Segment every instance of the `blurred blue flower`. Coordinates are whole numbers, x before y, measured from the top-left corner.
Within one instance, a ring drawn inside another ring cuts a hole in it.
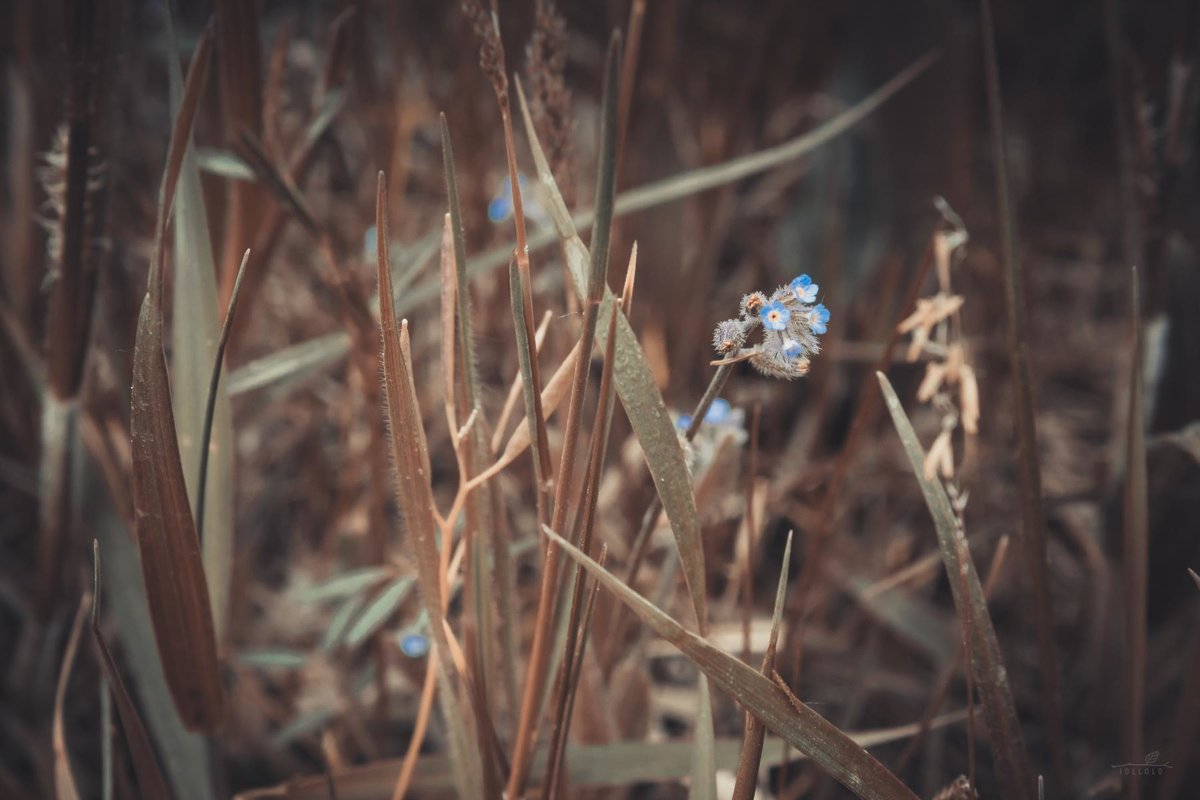
[[[728,401],[718,397],[713,401],[705,415],[704,420],[706,424],[718,425],[724,423],[728,418],[731,411],[731,407]]]
[[[488,207],[488,219],[494,223],[502,222],[510,218],[513,213],[513,201],[510,178],[506,175],[500,182],[496,192]],[[543,220],[546,216],[545,212],[531,195],[527,187],[527,182],[524,175],[518,175],[518,183],[522,196],[526,216],[534,220]]]
[[[690,428],[693,420],[693,416],[686,414],[682,414],[677,417],[676,422],[676,426],[678,430],[685,432]]]
[[[490,221],[497,223],[507,220],[513,213],[512,187],[510,179],[506,174],[499,183],[496,193],[490,202],[488,208],[488,217]],[[525,182],[523,176],[519,176],[518,181],[523,194],[525,190]]]
[[[400,648],[403,653],[410,658],[416,659],[425,657],[428,653],[430,649],[430,643],[428,638],[419,634],[408,634],[401,639]]]
[[[830,319],[830,312],[824,304],[818,304],[808,311],[808,317],[812,331],[817,334],[823,334],[827,332],[827,324]]]
[[[785,330],[791,318],[791,311],[786,308],[782,303],[775,301],[765,305],[759,313],[765,327],[770,330],[779,331]]]
[[[816,299],[819,289],[819,285],[813,282],[811,278],[808,274],[802,274],[791,281],[790,288],[800,302],[808,304],[813,303]]]

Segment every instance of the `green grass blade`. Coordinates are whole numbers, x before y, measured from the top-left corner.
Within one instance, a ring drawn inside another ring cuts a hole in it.
[[[715,683],[795,748],[808,755],[831,776],[864,800],[916,800],[916,796],[894,775],[843,732],[803,703],[793,703],[779,687],[744,663],[685,628],[553,531],[543,528],[544,532],[659,635],[677,648]]]
[[[93,593],[97,609],[93,625],[93,638],[98,640],[102,668],[115,699],[123,733],[143,792],[152,798],[163,781],[154,776],[155,750],[161,755],[161,766],[176,796],[204,800],[213,800],[217,797],[212,780],[209,749],[205,738],[184,728],[177,713],[157,654],[154,630],[139,580],[139,559],[136,549],[110,508],[104,508],[97,526],[103,558],[104,593],[113,618],[118,619],[117,635],[131,679],[131,687],[127,689],[116,664],[99,635],[98,616],[103,605],[100,590]],[[130,689],[140,701],[141,715],[130,697]]]
[[[696,718],[695,742],[693,756],[689,797],[693,800],[716,800],[716,769],[715,740],[713,723],[712,702],[708,676],[701,672],[698,682],[698,710]]]
[[[99,618],[101,605],[102,577],[99,542],[93,539],[94,582],[91,598],[91,632],[99,657],[101,669],[104,676],[105,696],[110,692],[116,699],[122,728],[138,782],[145,796],[156,798],[167,798],[171,796],[143,722],[130,696],[119,671],[100,630]],[[107,728],[103,734],[108,737]]]
[[[227,619],[233,554],[234,494],[233,474],[234,462],[231,406],[227,390],[218,385],[215,395],[204,510],[197,507],[207,398],[218,345],[221,315],[210,231],[194,143],[189,135],[180,170],[174,205],[174,249],[172,345],[172,398],[181,460],[190,505],[197,519],[204,518],[201,547],[217,638],[221,640]],[[178,113],[183,91],[183,80],[178,58],[167,58],[172,113]],[[178,52],[170,2],[164,4],[170,54]]]
[[[997,773],[1004,797],[1032,799],[1036,784],[1023,738],[1001,653],[978,576],[945,489],[937,479],[925,479],[924,464],[925,453],[891,384],[882,373],[877,373],[886,404],[935,523],[940,549],[956,605],[961,615],[970,622],[968,631],[972,672],[981,699]]]
[[[364,610],[346,634],[346,644],[353,649],[365,642],[384,626],[408,597],[414,587],[414,576],[403,576],[390,583]]]
[[[306,376],[344,359],[349,350],[351,338],[347,332],[338,332],[307,340],[246,363],[231,372],[227,381],[228,393],[233,396],[280,384],[297,383]]]
[[[626,413],[642,447],[657,490],[672,526],[700,630],[706,630],[706,579],[699,523],[690,479],[677,433],[638,341],[627,319],[622,312],[618,315],[617,340],[614,363],[615,384]],[[551,169],[537,140],[523,92],[518,82],[518,94],[529,140],[539,174],[549,196],[550,212],[561,238],[570,274],[581,299],[585,299],[589,284],[590,253],[580,239],[555,184]],[[611,290],[604,286],[600,316],[607,318],[617,300]],[[597,332],[597,343],[604,347],[607,332]]]
[[[307,602],[318,602],[342,598],[360,593],[372,587],[394,573],[391,567],[370,566],[348,571],[328,579],[298,594],[297,599]]]

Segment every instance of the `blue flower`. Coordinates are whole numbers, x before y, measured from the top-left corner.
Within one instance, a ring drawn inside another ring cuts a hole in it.
[[[513,214],[513,206],[512,187],[510,178],[506,175],[500,182],[496,192],[488,207],[488,217],[491,222],[498,223],[506,220]],[[526,187],[524,176],[518,176],[518,183],[523,194]]]
[[[410,634],[403,637],[400,644],[400,648],[403,653],[410,658],[421,658],[427,655],[430,649],[430,643],[427,637],[419,634]]]
[[[765,305],[759,313],[765,327],[770,330],[779,331],[785,330],[791,318],[791,311],[786,308],[782,303],[775,301]]]
[[[804,350],[803,344],[784,335],[783,340],[782,351],[785,356],[790,359],[794,359],[803,356]]]
[[[489,220],[494,223],[504,222],[512,213],[512,203],[510,194],[503,196],[498,196],[490,201],[487,212]]]
[[[811,329],[816,334],[823,334],[827,332],[827,324],[830,319],[830,313],[825,305],[819,303],[807,312]]]
[[[811,278],[808,274],[802,274],[791,282],[790,288],[798,300],[802,303],[809,304],[815,302],[819,289],[819,285],[813,282]]]
[[[499,183],[496,193],[488,205],[488,219],[494,223],[502,222],[510,218],[513,213],[513,198],[510,178],[506,175]],[[518,183],[524,202],[524,212],[528,218],[540,220],[547,218],[545,212],[530,194],[527,188],[527,182],[524,175],[518,175]]]
[[[705,415],[704,420],[706,424],[718,425],[724,423],[730,415],[731,407],[727,400],[720,398],[715,398]]]
[[[682,414],[676,420],[676,425],[677,429],[685,433],[691,426],[693,419],[692,415]]]

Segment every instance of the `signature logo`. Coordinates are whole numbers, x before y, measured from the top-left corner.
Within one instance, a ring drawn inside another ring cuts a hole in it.
[[[1159,763],[1160,754],[1157,750],[1147,753],[1142,763],[1115,764],[1110,767],[1119,771],[1121,775],[1135,775],[1139,776],[1164,775],[1166,770],[1174,768],[1170,762]]]

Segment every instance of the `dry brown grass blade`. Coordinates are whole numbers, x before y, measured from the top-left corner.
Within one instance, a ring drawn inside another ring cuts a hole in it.
[[[510,384],[510,388],[495,427],[490,445],[490,450],[494,458],[499,453],[509,421],[521,396],[521,378],[519,370]],[[539,356],[553,314],[552,310],[546,310],[543,315],[542,320],[535,332],[535,357]],[[545,403],[545,393],[543,393],[543,403]]]
[[[1025,322],[1026,300],[1022,270],[1019,262],[1017,224],[1009,192],[1002,104],[990,0],[981,0],[981,15],[988,102],[999,215],[1001,219],[1009,350],[1013,373],[1013,415],[1018,441],[1019,480],[1021,515],[1021,548],[1029,581],[1030,608],[1037,639],[1041,689],[1041,715],[1051,754],[1050,786],[1052,796],[1064,796],[1068,766],[1063,740],[1061,683],[1050,582],[1036,423],[1029,358],[1029,329]]]
[[[934,522],[943,559],[956,607],[964,618],[968,618],[969,657],[975,685],[980,693],[996,770],[1004,798],[1032,798],[1035,786],[1034,774],[1025,745],[1003,659],[980,583],[945,488],[938,480],[925,479],[923,472],[925,453],[893,388],[881,371],[877,375],[886,403]]]
[[[610,316],[599,397],[599,406],[595,415],[587,467],[580,489],[581,498],[574,504],[578,510],[575,525],[579,530],[578,543],[583,552],[590,552],[603,461],[607,443],[609,411],[613,402],[612,380],[616,322],[619,310],[614,303]],[[583,608],[584,577],[582,566],[577,565],[563,651],[551,741],[551,748],[544,785],[551,788],[552,796],[560,776],[560,763],[570,725],[569,699],[576,691],[579,674],[574,665],[576,660],[582,658],[581,631]]]
[[[64,24],[70,73],[66,99],[67,135],[62,218],[57,238],[60,252],[47,308],[46,334],[47,384],[58,399],[74,397],[82,380],[96,281],[95,260],[90,252],[95,233],[88,199],[95,186],[90,161],[94,144],[93,117],[96,111],[95,95],[101,71],[97,67],[102,61],[100,36],[105,28],[106,4],[79,0],[64,3]]]
[[[615,383],[627,416],[638,438],[657,491],[653,504],[661,503],[671,523],[690,596],[702,633],[707,623],[707,596],[704,557],[693,490],[679,437],[640,345],[627,319],[623,315],[618,320]],[[518,94],[538,174],[548,195],[549,212],[555,224],[576,291],[582,296],[588,293],[591,255],[580,238],[558,190],[530,119],[528,107],[518,82]],[[730,369],[722,366],[714,375],[713,386],[717,388]],[[616,303],[616,298],[605,286],[602,303]],[[658,511],[646,514],[646,528],[652,526]],[[614,210],[597,207],[597,218]],[[613,166],[602,161],[602,176]]]
[[[62,182],[61,213],[48,242],[51,280],[44,327],[46,395],[43,410],[40,474],[42,498],[39,517],[37,607],[43,614],[55,603],[70,524],[72,486],[70,460],[77,441],[75,400],[80,390],[89,343],[96,282],[96,243],[104,216],[99,213],[93,158],[96,133],[94,126],[101,80],[108,5],[87,0],[71,0],[62,5],[69,73],[66,102],[65,162],[54,179]]]
[[[619,98],[617,153],[616,175],[619,184],[632,105],[640,46],[645,16],[646,0],[632,0],[627,28],[627,43],[624,54],[624,60],[621,71],[622,77]]]
[[[219,726],[224,714],[223,689],[219,672],[214,624],[200,550],[188,499],[177,442],[167,369],[163,351],[162,291],[166,232],[177,181],[205,82],[211,50],[211,30],[206,30],[199,42],[188,74],[179,113],[173,130],[160,195],[155,249],[149,276],[147,293],[139,316],[133,364],[131,424],[135,526],[147,596],[162,666],[183,725],[193,730],[210,731]]]
[[[1131,278],[1131,336],[1132,346],[1125,453],[1126,471],[1124,505],[1124,570],[1127,616],[1127,628],[1126,713],[1125,717],[1126,751],[1130,763],[1137,763],[1145,757],[1144,741],[1147,665],[1148,518],[1143,365],[1139,272],[1133,267]],[[1125,780],[1127,796],[1132,800],[1141,798],[1141,780]]]
[[[929,702],[921,719],[919,732],[909,743],[896,762],[898,771],[902,772],[914,754],[919,750],[932,726],[932,722],[938,710],[944,702],[953,678],[963,661],[963,646],[960,642],[954,659],[944,667],[936,683]],[[983,588],[984,599],[989,601],[1007,559],[1010,539],[1006,534],[1000,540],[996,548]]]
[[[77,785],[71,768],[69,753],[66,743],[63,716],[67,688],[81,636],[91,603],[90,593],[86,593],[81,597],[64,654],[55,692],[52,728],[52,742],[54,754],[55,789],[58,800],[76,800],[80,797]]]
[[[99,624],[99,615],[101,606],[102,578],[99,542],[93,541],[94,577],[91,613],[91,631],[98,653],[101,670],[109,689],[116,701],[121,725],[139,786],[143,796],[155,800],[168,800],[172,797],[145,726],[102,635]]]
[[[432,711],[432,706],[436,689],[436,677],[438,668],[436,651],[431,651],[428,662],[415,722],[406,753],[391,796],[392,800],[403,800],[410,786]]]
[[[701,637],[684,629],[681,625],[549,528],[543,528],[545,534],[552,539],[659,635],[677,648],[716,684],[793,746],[810,757],[832,777],[864,800],[916,800],[916,796],[893,774],[842,731],[803,703],[793,698],[760,673]]]
[[[437,518],[432,494],[429,456],[413,379],[407,323],[398,324],[394,309],[388,248],[386,181],[381,172],[377,189],[377,262],[379,286],[383,373],[389,438],[399,504],[416,561],[420,593],[428,619],[434,646],[440,655],[438,661],[439,696],[450,733],[450,749],[457,766],[456,777],[460,795],[464,797],[482,797],[481,779],[482,767],[475,746],[475,720],[470,703],[462,704],[456,692],[460,682],[444,620],[444,600],[441,589],[444,578],[437,538]]]
[[[224,138],[227,145],[235,143],[243,129],[260,136],[263,123],[263,76],[260,34],[261,24],[258,3],[241,0],[216,0],[214,8],[217,52],[216,68],[220,99]],[[229,181],[226,188],[226,208],[224,246],[219,273],[225,291],[223,300],[227,300],[231,293],[241,255],[252,242],[254,228],[264,201],[262,189],[244,181]]]
[[[238,139],[241,153],[259,181],[274,195],[276,199],[314,239],[321,239],[324,235],[324,229],[309,208],[301,192],[291,177],[280,169],[260,141],[249,130],[242,130]]]
[[[565,776],[564,754],[571,723],[570,710],[570,701],[578,687],[585,639],[587,620],[593,607],[598,585],[594,581],[588,597],[584,599],[585,578],[582,567],[576,566],[563,655],[559,662],[559,673],[554,686],[555,701],[545,774],[541,790],[549,800],[561,797]],[[600,556],[599,563],[605,563],[607,553],[606,548]]]
[[[441,292],[439,306],[441,333],[440,337],[443,399],[449,429],[452,434],[456,434],[459,428],[457,395],[455,378],[456,356],[456,309],[458,287],[453,252],[453,235],[451,225],[451,216],[448,212],[444,217],[440,262]]]
[[[546,384],[541,395],[542,409],[547,419],[553,415],[570,389],[580,350],[580,345],[578,341]],[[472,479],[471,485],[481,484],[493,477],[515,461],[531,444],[528,419],[522,419],[510,437],[501,455],[492,466]]]
[[[516,618],[515,603],[510,591],[516,580],[510,573],[512,563],[504,556],[496,557],[495,528],[490,517],[493,503],[491,487],[484,486],[480,492],[464,488],[465,524],[463,535],[468,557],[464,583],[465,614],[463,619],[472,670],[470,681],[482,730],[492,730],[489,696],[495,693],[502,671],[498,653],[494,607],[484,586],[497,586],[499,595],[498,612],[505,619]],[[469,280],[467,275],[464,228],[457,187],[457,177],[448,127],[443,114],[440,122],[449,222],[443,233],[443,282],[454,280],[454,310],[448,313],[453,322],[450,339],[457,344],[457,356],[451,360],[454,382],[446,401],[456,403],[458,420],[475,420],[457,449],[461,452],[460,475],[464,485],[486,469],[489,454],[487,422],[479,397]],[[499,760],[499,753],[488,736],[480,744],[485,751],[493,750],[489,764]],[[485,776],[492,780],[493,773],[490,769]],[[447,274],[452,265],[454,275]]]
[[[757,789],[756,784],[764,745],[765,729],[761,721],[753,713],[747,713],[741,754],[739,760],[732,800],[753,800]],[[760,670],[764,676],[770,676],[775,670],[774,664],[786,595],[793,537],[793,533],[789,532],[781,564],[781,571],[777,589],[770,637]]]
[[[614,33],[607,52],[603,94],[601,138],[596,195],[597,214],[592,237],[584,316],[578,346],[579,350],[573,374],[558,472],[555,477],[555,493],[551,528],[563,531],[567,518],[568,505],[573,493],[577,444],[579,439],[582,411],[590,374],[590,355],[595,337],[601,301],[607,291],[608,247],[612,224],[613,199],[615,194],[616,96],[619,79],[620,35]],[[542,711],[540,700],[549,665],[562,562],[560,553],[551,543],[544,559],[533,639],[513,754],[513,768],[508,785],[508,796],[518,797],[524,792],[532,750]],[[519,195],[515,170],[510,163],[514,200]],[[511,142],[510,130],[505,136]]]
[[[753,564],[755,539],[758,529],[757,523],[758,511],[756,507],[758,491],[756,492],[761,421],[761,403],[756,403],[753,410],[750,428],[749,452],[745,480],[743,521],[744,537],[744,552],[740,560],[741,574],[743,649],[743,660],[749,663],[751,657],[750,634],[752,610],[754,601],[753,582]],[[789,546],[791,537],[789,533]]]

